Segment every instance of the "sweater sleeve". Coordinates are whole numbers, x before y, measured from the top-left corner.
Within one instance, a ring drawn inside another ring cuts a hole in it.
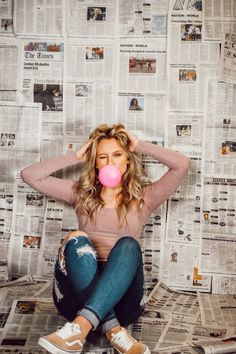
[[[32,165],[25,168],[21,171],[21,176],[23,181],[36,190],[44,194],[57,200],[64,201],[71,205],[73,204],[74,200],[74,195],[72,187],[74,182],[71,180],[66,180],[52,176],[50,175],[55,172],[64,168],[75,165],[80,163],[75,153],[71,153],[71,154],[63,156],[55,157]]]
[[[144,188],[144,200],[148,207],[152,210],[156,209],[158,207],[172,195],[177,188],[188,171],[190,166],[190,159],[184,155],[180,153],[154,144],[139,140],[137,145],[135,151],[152,157],[168,167],[168,171],[158,180],[152,183]]]

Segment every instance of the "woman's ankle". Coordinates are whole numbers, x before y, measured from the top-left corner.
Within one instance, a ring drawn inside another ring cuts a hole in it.
[[[79,324],[80,326],[83,337],[86,338],[88,334],[91,330],[93,326],[92,325],[90,321],[89,321],[84,317],[80,315],[79,315],[77,316],[76,316],[74,320],[71,322],[74,323]]]

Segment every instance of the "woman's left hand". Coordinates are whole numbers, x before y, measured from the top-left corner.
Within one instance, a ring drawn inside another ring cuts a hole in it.
[[[134,151],[138,142],[138,140],[132,133],[125,129],[124,131],[128,137],[131,143],[130,146],[130,151]]]

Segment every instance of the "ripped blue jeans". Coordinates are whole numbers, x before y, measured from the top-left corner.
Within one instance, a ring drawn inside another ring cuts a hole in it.
[[[139,244],[134,238],[126,236],[119,239],[110,252],[107,262],[99,262],[96,258],[96,253],[91,241],[88,237],[79,235],[70,239],[65,246],[63,263],[59,258],[56,263],[53,292],[53,296],[54,302],[57,308],[67,320],[71,321],[79,314],[89,320],[93,326],[94,331],[97,327],[103,333],[105,333],[114,327],[120,325],[127,325],[135,320],[142,314],[144,307],[144,280],[142,256],[142,252]]]

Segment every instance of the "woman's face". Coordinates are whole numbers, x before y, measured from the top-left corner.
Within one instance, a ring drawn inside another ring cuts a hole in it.
[[[114,165],[120,169],[122,175],[126,172],[128,163],[129,163],[128,159],[128,155],[126,151],[122,148],[117,140],[113,138],[109,139],[103,139],[98,143],[96,157],[96,166],[99,171],[103,166],[108,165]]]

